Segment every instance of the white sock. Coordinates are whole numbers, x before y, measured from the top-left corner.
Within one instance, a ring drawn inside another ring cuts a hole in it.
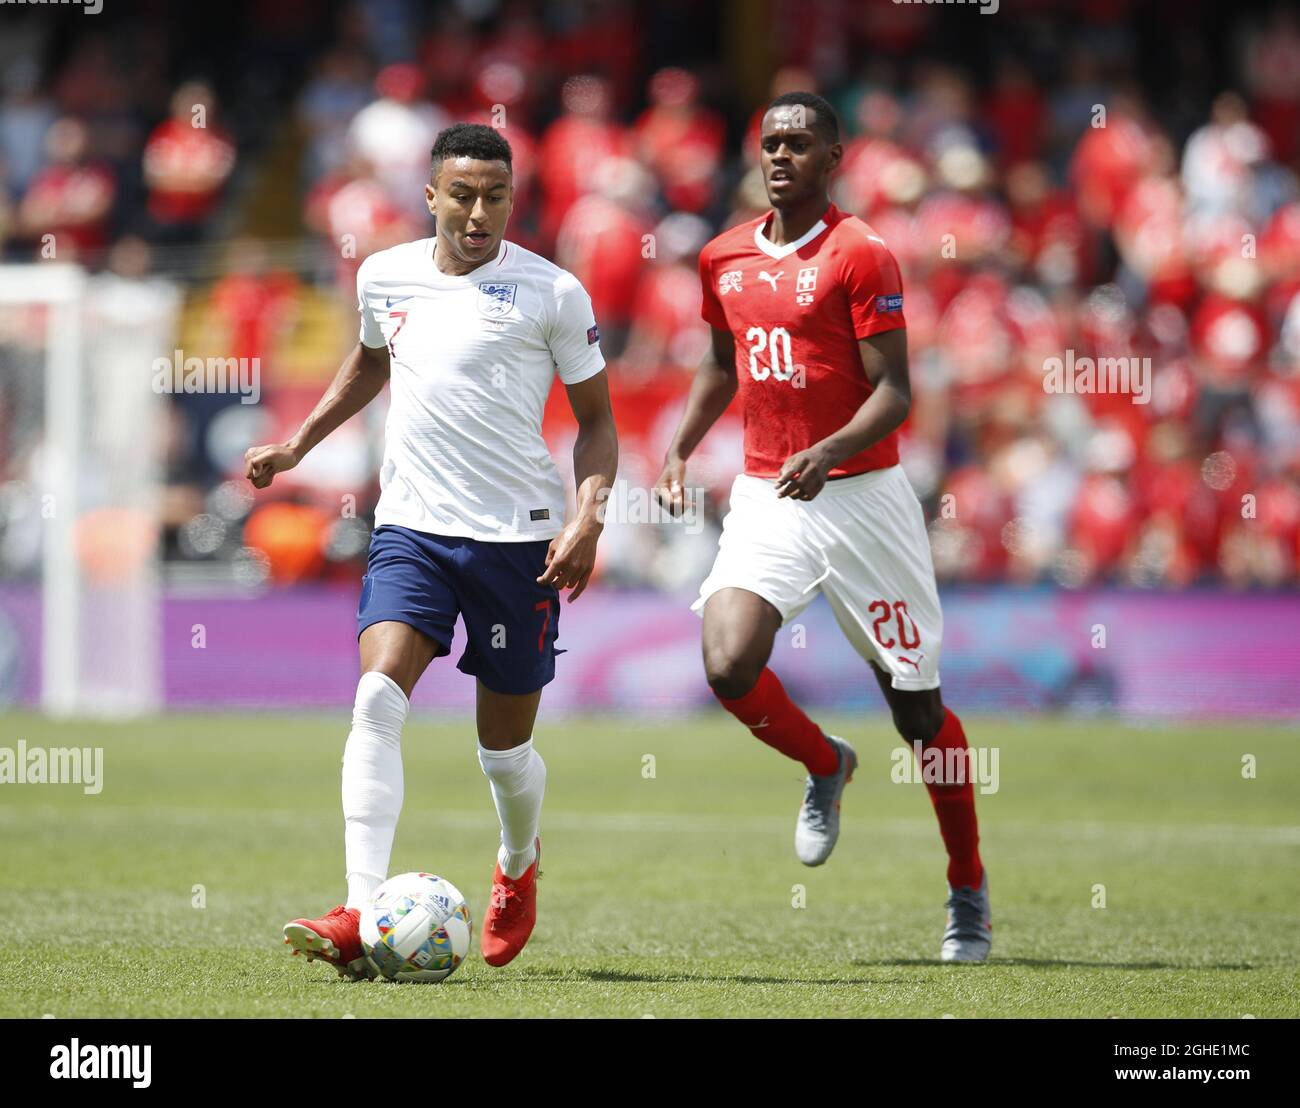
[[[351,728],[342,759],[342,799],[345,822],[345,868],[348,884],[347,907],[361,908],[386,877],[397,823],[403,800],[403,774],[400,744],[401,732],[409,707],[408,699],[393,679],[376,671],[368,671],[359,678]]]
[[[383,882],[383,878],[377,875],[360,872],[352,872],[347,875],[347,896],[346,907],[361,909],[368,903],[374,892]]]
[[[535,842],[537,837],[546,778],[545,764],[533,746],[533,741],[530,737],[526,742],[509,750],[495,751],[479,745],[478,754],[481,767],[488,778],[501,825],[501,843],[498,860],[504,874],[511,879],[519,878],[532,864],[536,857]]]

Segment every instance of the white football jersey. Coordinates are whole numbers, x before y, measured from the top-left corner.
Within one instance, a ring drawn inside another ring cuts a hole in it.
[[[433,263],[433,237],[396,246],[367,257],[357,273],[360,342],[369,347],[388,346],[391,366],[391,397],[375,525],[399,525],[423,532],[493,541],[530,541],[555,537],[563,527],[564,487],[541,433],[543,410],[556,372],[565,384],[579,383],[605,367],[590,298],[574,275],[514,243],[503,241],[496,257],[463,277],[444,274]]]

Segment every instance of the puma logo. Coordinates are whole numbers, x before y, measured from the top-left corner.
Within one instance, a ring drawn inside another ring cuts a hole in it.
[[[898,659],[900,662],[912,665],[919,675],[919,659],[924,659],[924,652],[918,656],[918,661],[913,661],[912,659],[899,655]]]
[[[751,730],[756,730],[769,726],[769,718],[765,715],[761,721],[753,725],[749,725]]]
[[[764,270],[758,274],[758,279],[768,281],[771,285],[773,293],[777,288],[777,282],[784,272],[779,270],[775,275],[770,275]]]

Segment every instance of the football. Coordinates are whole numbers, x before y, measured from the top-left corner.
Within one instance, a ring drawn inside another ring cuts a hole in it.
[[[470,914],[464,896],[448,881],[429,872],[400,874],[384,882],[375,892],[361,915],[360,930],[363,949],[379,974],[386,979],[399,982],[437,983],[448,977],[464,959],[469,949],[471,930]]]

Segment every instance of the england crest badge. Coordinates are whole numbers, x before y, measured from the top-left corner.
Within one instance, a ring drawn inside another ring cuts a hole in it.
[[[514,304],[517,288],[517,283],[482,282],[478,286],[479,291],[478,308],[481,315],[499,318],[509,314]]]

